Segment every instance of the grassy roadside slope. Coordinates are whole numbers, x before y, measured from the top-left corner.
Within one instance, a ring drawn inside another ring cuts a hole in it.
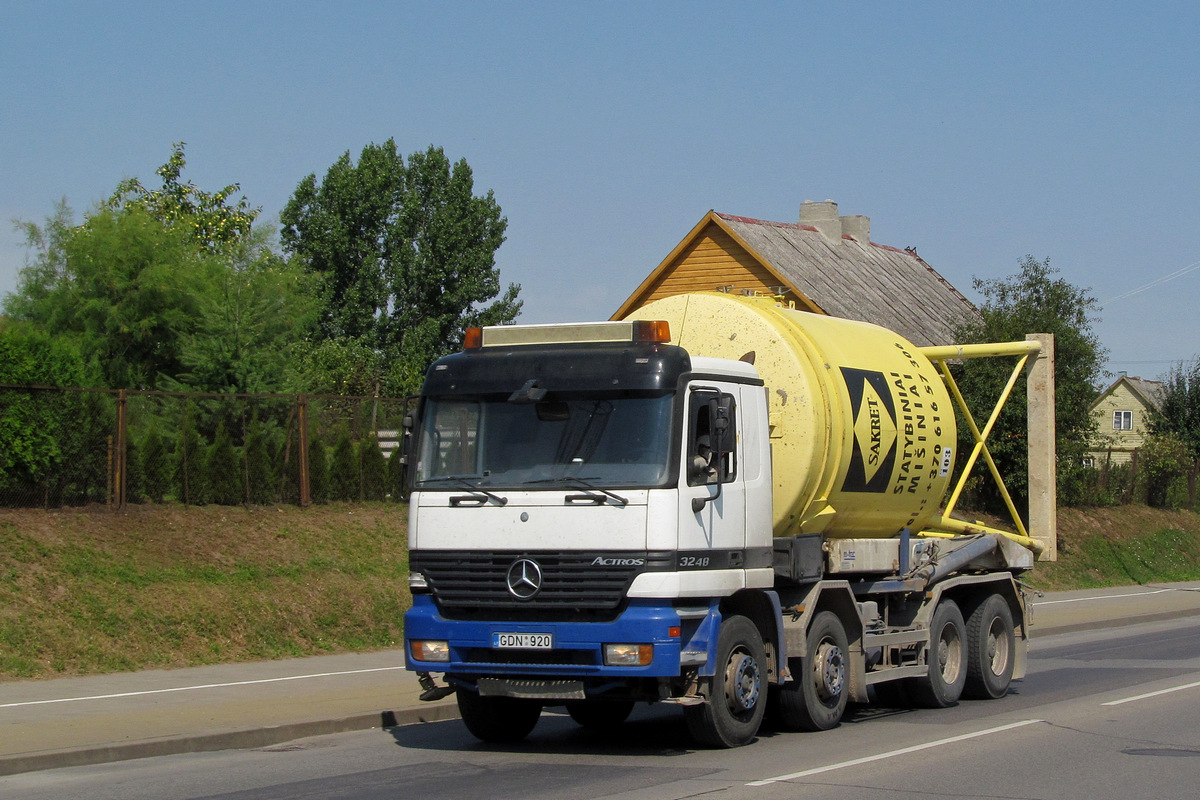
[[[51,511],[0,509],[0,680],[277,658],[399,646],[403,613],[408,607],[406,533],[406,507],[389,504],[334,505],[310,509],[274,508],[147,506],[115,514],[104,509]]]
[[[400,646],[402,614],[407,607],[406,507],[388,504],[334,505],[306,509],[152,506],[116,513],[103,509],[52,511],[0,509],[0,680],[280,658]],[[1038,588],[1052,590],[1200,579],[1200,515],[1132,507],[1105,509],[1062,509],[1059,518],[1059,562],[1039,565],[1025,580]]]
[[[1039,564],[1026,578],[1028,583],[1042,590],[1061,590],[1167,582],[1200,580],[1200,515],[1187,511],[1168,511],[1138,505],[1111,508],[1060,509],[1058,519],[1058,562]]]

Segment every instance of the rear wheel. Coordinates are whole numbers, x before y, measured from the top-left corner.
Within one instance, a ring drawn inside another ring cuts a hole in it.
[[[914,679],[909,687],[912,698],[920,706],[930,708],[941,708],[954,705],[962,694],[967,677],[966,658],[965,624],[959,606],[952,600],[947,598],[940,601],[934,613],[930,628],[930,640],[928,648],[928,675]]]
[[[966,624],[967,650],[967,680],[964,694],[968,697],[978,699],[997,699],[1007,694],[1013,676],[1015,649],[1015,633],[1012,612],[1004,598],[998,594],[991,594],[970,615]]]
[[[773,715],[784,728],[795,730],[817,731],[830,729],[838,725],[847,705],[849,673],[847,661],[848,639],[840,619],[833,612],[823,611],[814,616],[806,637],[806,653],[804,659],[791,659],[789,663],[793,678],[791,682],[779,687],[773,695],[775,705]]]
[[[621,725],[629,716],[634,706],[634,701],[587,700],[579,702],[568,703],[566,707],[571,718],[582,727],[594,730],[611,730]]]
[[[765,650],[759,630],[747,617],[731,615],[722,622],[718,638],[716,672],[707,686],[707,703],[684,707],[685,719],[692,737],[701,744],[726,748],[746,745],[756,736],[765,711],[767,691]]]
[[[500,697],[485,697],[469,690],[460,688],[457,692],[457,702],[462,719],[468,729],[476,738],[489,743],[513,743],[523,740],[532,730],[540,717],[542,706],[540,701],[520,698]]]

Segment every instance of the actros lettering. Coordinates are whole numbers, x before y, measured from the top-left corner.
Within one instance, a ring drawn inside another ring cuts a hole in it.
[[[608,558],[601,556],[597,556],[591,563],[592,566],[640,566],[645,564],[645,558]]]

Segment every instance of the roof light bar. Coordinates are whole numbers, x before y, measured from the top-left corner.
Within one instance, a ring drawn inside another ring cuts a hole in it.
[[[468,329],[464,341],[465,349],[488,347],[541,344],[596,343],[665,343],[670,341],[670,331],[668,321],[626,321],[536,325],[507,325]]]

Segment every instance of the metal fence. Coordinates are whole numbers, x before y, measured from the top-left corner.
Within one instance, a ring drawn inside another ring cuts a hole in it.
[[[225,505],[287,503],[303,505],[339,500],[400,499],[403,485],[403,464],[395,454],[409,400],[400,398],[267,394],[211,394],[124,390],[103,390],[0,384],[0,506],[57,508],[98,503],[121,507],[129,503],[166,502]]]

